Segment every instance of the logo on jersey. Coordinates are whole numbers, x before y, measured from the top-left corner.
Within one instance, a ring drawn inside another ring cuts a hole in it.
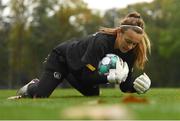
[[[54,72],[54,78],[59,79],[61,78],[61,74],[58,72]]]

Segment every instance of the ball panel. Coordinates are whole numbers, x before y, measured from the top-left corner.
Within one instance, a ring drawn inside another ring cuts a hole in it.
[[[105,76],[109,71],[109,69],[115,69],[116,67],[116,63],[119,57],[117,55],[113,54],[107,54],[99,63],[99,65],[98,70],[100,74],[104,74]]]
[[[108,65],[110,63],[111,59],[108,57],[104,57],[102,60],[102,65]]]
[[[103,74],[108,73],[109,69],[109,66],[105,65],[101,65],[99,69],[100,74]]]

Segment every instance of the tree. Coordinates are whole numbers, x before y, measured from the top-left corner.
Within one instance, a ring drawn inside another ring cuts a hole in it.
[[[12,19],[11,20],[11,28],[9,34],[8,46],[9,54],[9,81],[8,85],[11,89],[12,85],[14,85],[17,80],[21,80],[21,78],[23,74],[23,67],[25,66],[23,62],[24,58],[23,55],[25,54],[24,52],[25,46],[24,46],[26,42],[26,32],[25,30],[27,22],[28,16],[26,13],[27,11],[27,7],[25,6],[26,2],[27,1],[21,0],[11,0],[9,8],[10,6],[11,10],[11,15],[10,15]]]
[[[180,3],[178,0],[173,0],[169,1],[165,0],[155,0],[151,3],[143,3],[131,5],[124,9],[120,10],[121,12],[124,11],[128,12],[129,10],[132,11],[138,11],[142,16],[146,24],[146,30],[152,42],[152,53],[149,59],[150,60],[147,66],[148,67],[145,71],[147,70],[151,78],[155,83],[153,83],[153,86],[178,86],[177,82],[178,82],[179,78],[178,73],[178,65],[180,65],[180,46],[179,41],[177,41],[180,37],[178,33],[179,33],[179,31],[178,26],[180,12],[178,12],[178,7]],[[175,15],[173,14],[176,13]]]
[[[26,83],[31,79],[39,76],[39,73],[42,68],[44,59],[52,49],[54,47],[61,42],[68,40],[74,37],[84,36],[95,31],[99,26],[98,24],[101,23],[101,18],[98,13],[92,13],[92,12],[82,0],[52,0],[11,0],[9,6],[7,6],[11,8],[10,21],[10,29],[8,35],[7,47],[8,49],[8,63],[9,71],[8,69],[9,76],[8,80],[9,80],[8,84],[10,88],[19,84]]]
[[[0,56],[1,54],[0,60],[1,64],[0,62],[0,85],[1,85],[0,87],[5,84],[7,80],[8,70],[8,61],[7,63],[8,56],[7,41],[8,34],[9,32],[10,26],[8,22],[6,22],[6,18],[7,17],[3,16],[4,11],[6,7],[6,5],[2,4],[2,1],[0,1]]]

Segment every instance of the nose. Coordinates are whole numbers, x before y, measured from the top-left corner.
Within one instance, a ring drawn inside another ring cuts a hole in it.
[[[127,46],[129,50],[133,49],[134,45],[132,44],[128,44]]]

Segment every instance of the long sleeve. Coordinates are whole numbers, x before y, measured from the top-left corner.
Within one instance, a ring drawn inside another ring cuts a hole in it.
[[[135,60],[135,56],[133,52],[133,50],[132,50],[127,53],[122,53],[117,50],[115,50],[115,54],[119,55],[119,57],[123,59],[123,61],[127,62],[129,69],[128,77],[127,78],[125,81],[126,82],[123,82],[120,84],[119,85],[120,90],[123,92],[129,92],[131,93],[136,92],[134,88],[133,87],[134,78],[133,75],[133,67]]]
[[[92,71],[90,70],[86,67],[84,67],[81,71],[80,79],[82,82],[83,83],[87,85],[95,85],[108,83],[107,78],[107,76],[105,75],[100,75],[97,71],[96,69],[96,71]]]
[[[120,90],[123,92],[127,92],[131,93],[136,92],[136,91],[133,86],[134,78],[132,76],[132,71],[130,71],[126,80],[124,81],[126,82],[123,82],[120,84],[119,85]]]

